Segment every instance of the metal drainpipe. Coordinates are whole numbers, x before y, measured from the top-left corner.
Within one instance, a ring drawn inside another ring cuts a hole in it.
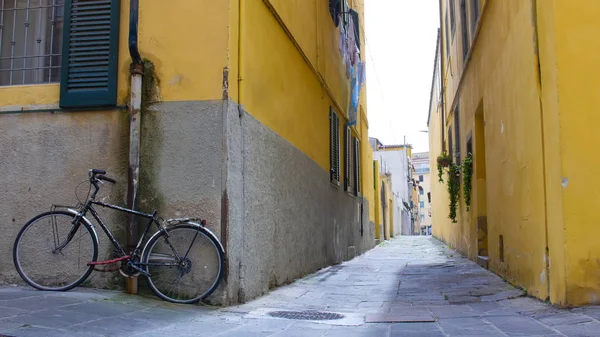
[[[132,61],[130,68],[130,97],[129,101],[130,133],[129,163],[128,176],[127,205],[129,209],[137,209],[138,198],[139,170],[140,131],[142,92],[142,81],[144,70],[141,57],[138,48],[138,26],[139,0],[130,0],[129,50]],[[130,253],[134,250],[137,243],[138,233],[138,218],[134,215],[129,215],[129,221],[127,231],[127,252]],[[126,279],[126,291],[130,294],[138,294],[138,283],[137,277],[130,277]]]

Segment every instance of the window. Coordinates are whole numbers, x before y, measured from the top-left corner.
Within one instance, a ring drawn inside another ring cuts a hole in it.
[[[470,47],[469,33],[469,29],[467,19],[466,0],[460,0],[460,14],[462,39],[463,53],[463,64],[466,60]]]
[[[472,134],[469,134],[467,138],[466,151],[466,152],[467,157],[470,153],[472,155],[473,152],[472,147]]]
[[[2,9],[0,16],[0,86],[48,83],[52,83],[60,81],[60,72],[64,17],[64,0],[11,0],[2,2]]]
[[[454,37],[455,27],[456,29],[455,14],[455,1],[453,0],[449,0],[450,19],[450,21],[452,37]]]
[[[2,10],[0,14],[0,85],[16,85],[60,82],[60,106],[64,108],[116,106],[117,94],[117,74],[120,0],[13,0],[2,2]]]
[[[424,180],[423,181],[424,177],[423,175],[419,175],[419,182],[423,182]]]
[[[451,42],[449,36],[449,20],[448,11],[446,11],[446,13],[445,18],[446,16],[445,23],[445,32],[446,42],[445,40],[446,56],[448,60],[450,56],[450,46]]]
[[[451,126],[448,129],[448,153],[450,158],[454,158],[454,153],[453,142]]]
[[[345,160],[345,182],[344,187],[345,191],[349,192],[354,193],[353,183],[354,177],[352,173],[353,165],[352,153],[353,153],[351,129],[347,124],[345,130],[344,154]]]
[[[431,204],[431,192],[427,192],[428,203]]]
[[[345,28],[348,22],[348,16],[349,8],[347,0],[329,0],[329,11],[332,18],[336,27],[338,27],[340,23],[339,16],[341,15],[343,21],[342,23]]]
[[[420,220],[423,222],[425,219],[424,214],[420,214]]]
[[[354,156],[354,180],[355,196],[359,196],[361,192],[361,183],[360,156],[360,142],[357,138],[353,138]]]
[[[420,201],[420,208],[424,208],[424,201]]]
[[[476,30],[479,19],[480,13],[480,0],[471,0],[470,8],[471,10],[470,16],[471,18],[471,38],[473,39],[475,35]]]
[[[456,148],[455,151],[456,165],[460,165],[461,158],[460,149],[460,107],[458,103],[457,105],[454,112],[454,124],[455,144]]]
[[[421,187],[419,190],[419,194],[422,195],[424,195],[424,191]]]
[[[331,107],[330,110],[330,171],[330,178],[331,182],[339,186],[340,182],[340,146],[339,141],[340,137],[339,126],[339,118],[336,112]]]

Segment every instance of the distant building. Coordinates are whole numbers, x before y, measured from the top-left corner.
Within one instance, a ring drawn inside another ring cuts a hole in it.
[[[412,235],[414,232],[414,224],[411,217],[412,199],[411,193],[412,187],[412,171],[410,162],[412,147],[410,144],[398,145],[385,145],[375,138],[370,138],[371,145],[373,149],[373,159],[379,161],[384,172],[392,174],[392,192],[394,196],[393,203],[394,207],[392,236],[400,234],[403,235]]]
[[[424,152],[422,153],[414,153],[412,156],[412,164],[414,168],[413,175],[413,181],[415,182],[415,186],[417,198],[417,206],[418,214],[415,227],[421,235],[432,235],[431,197],[431,181],[429,157],[429,152]]]

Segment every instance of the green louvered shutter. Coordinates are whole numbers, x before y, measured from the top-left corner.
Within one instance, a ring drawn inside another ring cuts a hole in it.
[[[354,174],[355,182],[354,180],[355,193],[358,197],[361,193],[361,173],[360,168],[361,170],[360,164],[361,166],[360,147],[360,142],[357,138],[353,138],[354,152]]]
[[[85,108],[92,107],[113,106],[117,105],[117,84],[119,28],[120,0],[65,0],[65,11],[62,64],[61,69],[60,108]]]

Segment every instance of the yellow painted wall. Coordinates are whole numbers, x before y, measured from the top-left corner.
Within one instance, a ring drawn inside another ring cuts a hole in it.
[[[242,0],[242,22],[240,74],[241,102],[249,113],[295,146],[328,171],[330,163],[329,136],[329,108],[334,107],[342,124],[346,121],[349,84],[338,48],[338,32],[329,14],[327,1]],[[369,202],[370,220],[375,221],[374,191],[366,186],[372,186],[372,152],[368,140],[368,125],[365,100],[361,100],[357,124],[352,133],[360,139],[362,161],[361,178],[364,196]],[[355,2],[362,19],[362,1]],[[360,95],[365,98],[363,87]],[[341,163],[345,160],[342,150]]]
[[[381,193],[381,184],[380,169],[380,165],[379,161],[375,160],[374,163],[374,198],[372,203],[374,207],[375,239],[382,239],[382,234],[381,225],[383,221],[382,216]]]
[[[490,269],[502,275],[512,282],[526,288],[529,294],[544,299],[548,296],[548,288],[545,261],[546,238],[544,194],[544,177],[543,162],[540,154],[543,150],[542,144],[540,99],[537,89],[537,70],[533,39],[535,31],[532,21],[532,5],[524,1],[492,1],[487,3],[481,19],[481,29],[470,60],[466,64],[466,71],[462,73],[463,62],[460,19],[458,20],[450,55],[450,63],[445,63],[444,69],[446,88],[446,129],[453,126],[453,103],[460,103],[460,153],[465,153],[467,136],[473,133],[476,112],[481,103],[485,124],[486,164],[488,181],[486,186]],[[458,223],[454,224],[442,219],[442,214],[448,214],[448,203],[439,202],[443,197],[435,196],[436,203],[433,207],[435,233],[472,259],[476,258],[477,249],[476,217],[477,209],[476,200],[468,214],[465,209],[461,191]],[[499,238],[502,234],[504,243],[504,263],[499,260]],[[438,184],[432,190],[448,194]],[[443,17],[445,18],[445,1],[441,1]],[[456,16],[460,17],[457,1]],[[458,92],[460,77],[464,77]]]
[[[437,157],[443,152],[442,145],[442,113],[441,106],[432,108],[429,125],[429,135],[430,165],[433,176],[430,184],[432,203],[431,207],[432,215],[432,234],[453,247],[457,241],[456,237],[461,233],[454,230],[456,224],[452,224],[448,216],[448,209],[449,199],[445,182],[439,183],[437,173]],[[446,179],[445,173],[442,179]]]
[[[391,174],[385,174],[381,176],[381,180],[385,183],[385,206],[383,215],[385,219],[384,223],[383,232],[384,236],[382,237],[386,240],[389,240],[393,235],[393,212],[394,212],[392,199],[390,198],[393,196],[392,187],[392,178]]]
[[[554,188],[560,180],[563,199],[562,208],[564,223],[564,232],[566,291],[566,302],[573,305],[597,304],[600,299],[600,247],[597,239],[600,235],[600,212],[597,205],[600,200],[600,176],[597,171],[600,166],[600,158],[593,153],[600,141],[600,135],[596,127],[600,118],[597,113],[597,108],[600,103],[600,86],[598,79],[600,73],[598,69],[600,44],[597,37],[600,33],[600,22],[596,19],[600,13],[600,2],[592,0],[569,1],[565,0],[553,0],[554,32],[545,31],[548,35],[541,35],[545,43],[554,36],[555,62],[555,70],[549,69],[546,74],[546,66],[542,71],[542,90],[558,93],[557,99],[544,106],[544,115],[558,111],[560,152],[560,176],[557,170],[549,170]],[[538,4],[539,11],[544,11],[549,4],[544,5]],[[545,53],[550,53],[552,49],[545,49]]]
[[[368,126],[366,122],[366,116],[362,114],[362,123],[360,123],[361,155],[361,184],[363,197],[369,201],[369,219],[371,222],[375,222],[375,200],[377,196],[373,187],[374,182],[373,177],[373,151],[368,140]]]
[[[269,1],[245,0],[242,18],[242,52],[241,70],[243,98],[241,102],[249,113],[300,149],[325,169],[329,171],[329,106],[336,107],[341,121],[345,120],[348,98],[348,83],[338,48],[338,32],[329,14],[327,3],[322,1],[293,1],[273,0]],[[368,133],[363,131],[359,117],[359,127],[356,131],[364,145],[368,144]],[[362,100],[360,110],[366,116],[366,105]],[[277,97],[277,99],[265,99],[265,97]],[[367,176],[363,173],[363,180]]]
[[[224,1],[197,0],[192,7],[187,0],[146,0],[140,7],[139,30],[139,48],[142,56],[154,63],[156,74],[160,81],[160,97],[162,101],[215,100],[223,97],[223,68],[229,68],[229,97],[243,104],[246,110],[264,124],[286,139],[329,172],[329,106],[335,107],[343,124],[345,119],[349,97],[349,84],[338,48],[338,32],[329,14],[327,2],[318,0],[231,0]],[[59,97],[59,84],[0,87],[0,102],[14,110],[42,107],[46,105],[57,106]],[[118,105],[126,105],[128,96],[130,58],[127,45],[129,14],[129,1],[122,1],[119,54]],[[364,186],[372,185],[372,152],[369,146],[365,88],[362,88],[357,128],[353,132],[361,139],[363,164],[361,178]],[[361,24],[364,28],[364,0],[356,0],[351,2],[360,14]],[[370,189],[363,189],[364,196],[373,203],[374,195]],[[374,220],[373,206],[370,206],[370,218]],[[364,50],[364,34],[360,34]]]
[[[139,47],[141,55],[154,63],[157,75],[161,83],[160,90],[163,101],[222,99],[222,78],[223,68],[228,65],[229,1],[196,0],[195,5],[191,7],[187,0],[147,0],[140,5],[139,22]],[[0,87],[0,101],[4,105],[19,107],[35,105],[57,104],[59,97],[59,87],[56,83],[45,85],[7,86]],[[124,105],[127,100],[129,88],[129,65],[131,61],[128,49],[129,1],[121,1],[121,13],[119,54],[118,105]],[[205,34],[199,32],[211,32]]]
[[[441,214],[447,214],[447,195],[444,184],[432,183],[434,234],[475,259],[476,217],[487,215],[488,227],[489,265],[492,270],[527,289],[528,293],[559,305],[597,304],[600,298],[600,247],[595,240],[600,234],[600,212],[596,211],[600,195],[600,178],[597,173],[600,160],[589,152],[600,142],[600,134],[596,131],[597,107],[600,103],[598,76],[600,24],[597,20],[600,4],[593,0],[572,1],[567,0],[487,1],[483,11],[479,35],[463,74],[460,35],[454,35],[449,62],[444,63],[444,82],[446,86],[446,129],[453,126],[452,104],[461,103],[461,153],[465,151],[466,137],[472,132],[474,148],[474,176],[471,212],[467,213],[462,204],[457,224],[452,224]],[[429,126],[432,166],[441,151],[441,116],[432,115]],[[503,235],[505,262],[499,261],[498,235]],[[485,158],[479,156],[481,144],[485,144]],[[445,19],[445,1],[440,1]]]

